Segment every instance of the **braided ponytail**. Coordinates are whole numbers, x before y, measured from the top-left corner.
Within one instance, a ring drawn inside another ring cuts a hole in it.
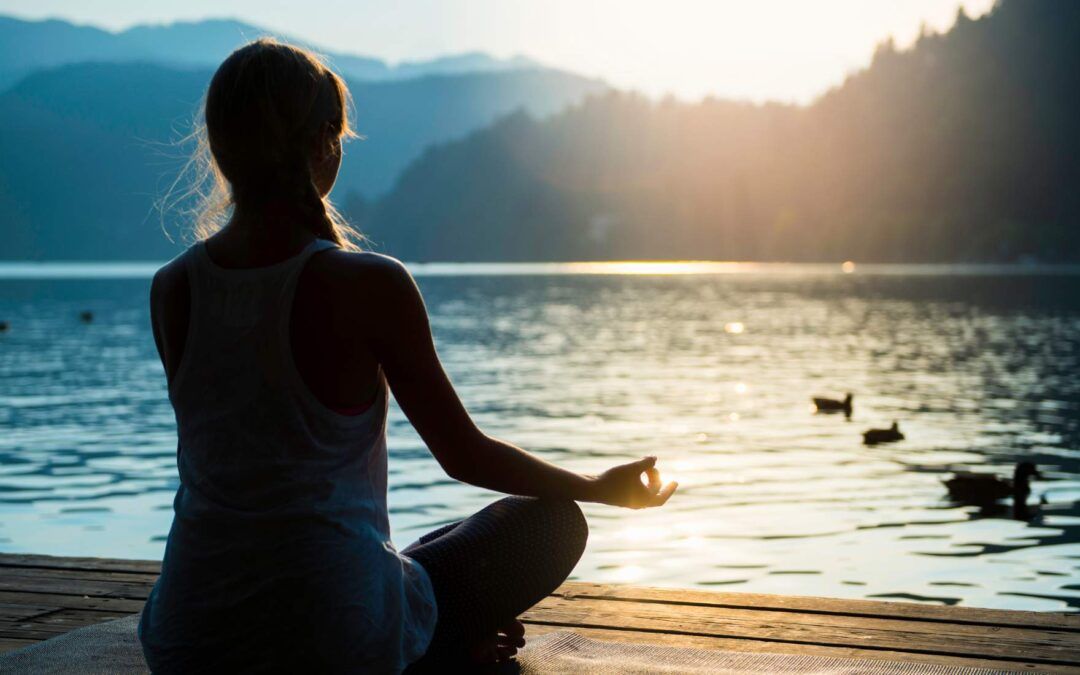
[[[204,239],[222,226],[235,204],[284,206],[295,213],[298,225],[346,249],[356,250],[363,237],[348,225],[319,189],[312,172],[312,145],[329,128],[339,141],[354,136],[348,121],[349,93],[342,80],[309,51],[264,37],[236,50],[220,65],[209,86],[204,105],[205,124],[198,133],[199,152],[189,165],[196,164],[193,193],[200,197],[206,192],[195,235]],[[209,192],[203,188],[208,181],[213,184]]]
[[[347,241],[340,231],[335,220],[336,212],[331,211],[332,207],[320,193],[312,176],[310,166],[305,158],[278,169],[277,176],[282,193],[290,196],[290,202],[300,214],[300,224],[320,238],[344,245]]]

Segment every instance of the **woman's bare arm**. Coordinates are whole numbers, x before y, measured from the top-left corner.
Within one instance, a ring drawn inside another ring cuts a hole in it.
[[[661,487],[653,456],[616,467],[598,476],[586,476],[560,468],[513,445],[488,436],[477,427],[458,397],[436,354],[426,310],[420,292],[411,276],[400,262],[380,256],[377,273],[365,274],[365,297],[378,305],[365,330],[397,401],[448,476],[473,485],[509,494],[600,502],[633,508],[663,505],[677,487],[674,483]],[[642,482],[641,475],[647,476],[647,484]]]

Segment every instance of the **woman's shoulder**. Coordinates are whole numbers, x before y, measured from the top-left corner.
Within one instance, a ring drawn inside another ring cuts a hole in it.
[[[367,301],[381,304],[398,302],[415,295],[415,283],[406,265],[394,257],[369,251],[348,251],[338,248],[332,248],[319,253],[312,257],[304,271],[301,283],[315,289],[324,295],[352,302],[358,297],[364,297]]]
[[[412,278],[405,264],[392,256],[368,251],[349,251],[338,248],[332,248],[314,256],[307,266],[314,275],[335,282],[347,285],[355,283],[397,284],[406,281],[411,282]]]
[[[156,271],[152,279],[150,292],[152,301],[167,301],[167,299],[180,293],[186,294],[189,288],[186,258],[192,250],[188,249],[165,264]]]

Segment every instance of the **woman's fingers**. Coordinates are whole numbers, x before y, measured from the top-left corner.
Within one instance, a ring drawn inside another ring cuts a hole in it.
[[[660,471],[655,466],[657,460],[656,456],[648,456],[639,460],[615,467],[604,473],[601,477],[608,497],[597,500],[607,503],[634,509],[653,507],[663,505],[675,491],[677,484],[673,483],[666,485],[662,483]],[[642,473],[646,478],[646,482],[642,482]]]
[[[664,505],[673,494],[674,494],[678,487],[678,482],[670,482],[660,490],[657,494],[653,496],[650,506],[655,507]]]
[[[650,493],[655,495],[661,488],[660,472],[654,467],[648,467],[645,471],[647,478],[647,487]]]

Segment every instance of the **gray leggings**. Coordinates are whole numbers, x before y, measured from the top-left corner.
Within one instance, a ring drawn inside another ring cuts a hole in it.
[[[461,660],[469,647],[514,619],[554,590],[567,578],[584,551],[588,533],[586,521],[579,507],[572,501],[559,501],[520,497],[505,497],[466,519],[429,532],[401,552],[422,564],[431,579],[437,604],[438,620],[433,640],[426,655],[409,669],[420,670]]]

